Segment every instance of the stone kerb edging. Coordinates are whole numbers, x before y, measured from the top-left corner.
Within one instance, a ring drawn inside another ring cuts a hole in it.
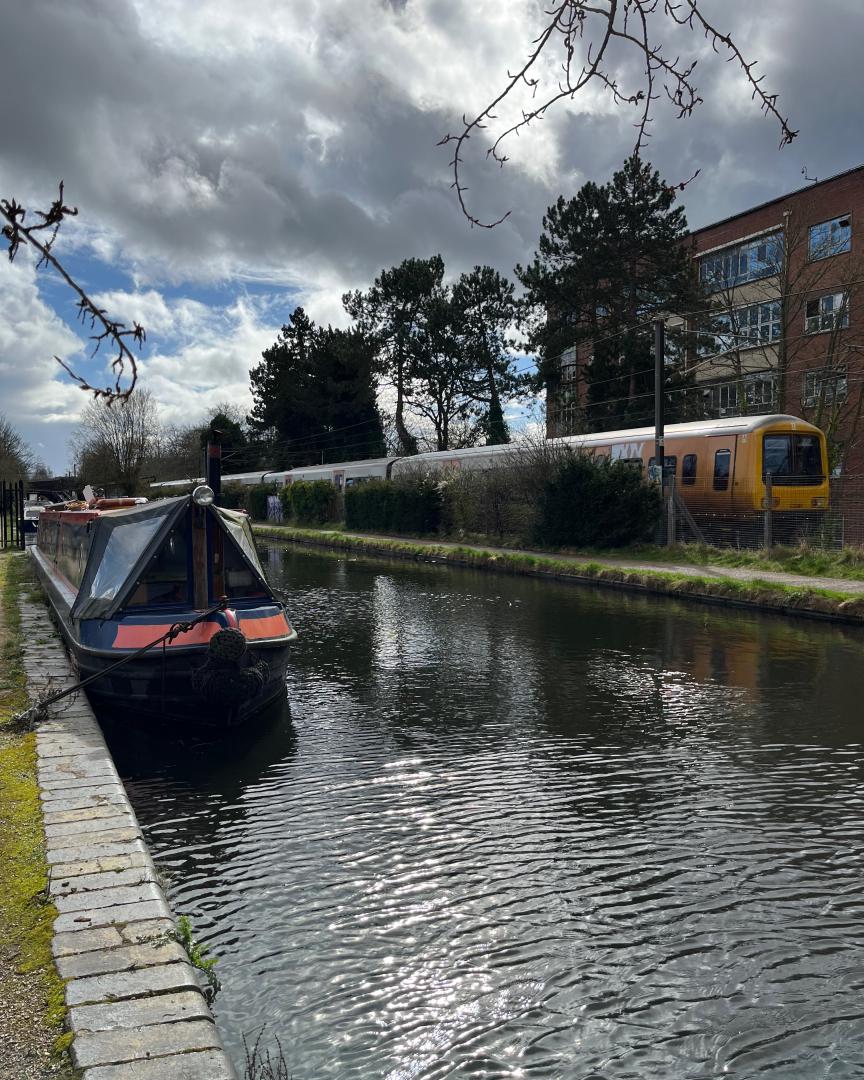
[[[83,1080],[236,1080],[236,1074],[224,1052],[212,1015],[184,949],[170,936],[175,924],[138,824],[90,705],[83,693],[59,702],[37,728],[37,776],[43,810],[50,898],[57,909],[52,947],[59,975],[64,981],[73,1063],[82,1070]],[[20,599],[25,668],[31,700],[47,688],[55,691],[73,684],[74,674],[64,647],[43,605]]]

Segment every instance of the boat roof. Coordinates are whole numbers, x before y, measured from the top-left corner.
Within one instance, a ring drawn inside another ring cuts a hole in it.
[[[191,496],[185,495],[122,508],[69,513],[69,518],[95,522],[86,566],[71,613],[75,619],[110,619],[126,602],[148,565],[192,503]],[[206,513],[215,517],[245,562],[270,593],[257,555],[247,515],[216,506],[204,507]]]

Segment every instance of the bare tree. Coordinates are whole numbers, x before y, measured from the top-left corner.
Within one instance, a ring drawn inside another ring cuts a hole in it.
[[[755,75],[756,61],[746,59],[730,35],[718,30],[702,13],[699,0],[559,0],[545,10],[546,20],[525,62],[514,72],[508,71],[504,88],[471,119],[464,115],[461,131],[445,135],[439,145],[454,143],[452,162],[453,182],[462,212],[471,224],[489,229],[505,220],[510,211],[490,222],[483,222],[468,209],[461,173],[466,142],[496,121],[498,108],[520,87],[530,92],[531,108],[522,109],[522,118],[494,136],[486,154],[501,166],[508,160],[501,147],[508,136],[517,135],[532,122],[543,119],[551,107],[564,100],[572,100],[592,83],[607,90],[615,104],[636,109],[634,154],[639,155],[648,137],[653,108],[662,91],[680,118],[691,115],[702,100],[694,81],[695,59],[685,63],[651,38],[682,27],[707,39],[714,51],[740,67],[762,112],[774,118],[781,128],[780,146],[788,144],[798,135],[776,108],[776,96],[762,89],[763,77]],[[614,72],[622,55],[635,54],[642,69],[640,84],[623,88]],[[555,86],[543,88],[538,73],[542,60],[557,53],[560,57],[560,74]],[[683,189],[697,174],[675,186]]]
[[[103,486],[117,486],[126,494],[131,495],[136,493],[147,462],[158,449],[159,431],[155,402],[150,391],[140,390],[119,408],[113,408],[105,400],[97,399],[89,403],[82,413],[80,426],[72,440],[78,474],[83,482]]]
[[[32,451],[18,431],[0,413],[0,479],[9,481],[26,478],[34,463],[34,457]]]
[[[41,220],[31,225],[24,225],[28,210],[14,199],[0,199],[0,214],[7,221],[0,232],[8,244],[8,257],[13,262],[22,245],[31,247],[39,253],[37,269],[50,265],[78,296],[77,306],[79,319],[95,331],[90,338],[94,343],[92,355],[96,354],[104,342],[110,342],[117,351],[111,366],[114,377],[113,386],[95,387],[57,356],[55,360],[81,388],[110,405],[115,401],[126,402],[133,391],[137,380],[137,363],[126,342],[130,337],[140,348],[146,338],[146,331],[136,322],[129,330],[123,323],[109,319],[105,309],[99,308],[57,259],[52,250],[61,226],[66,219],[77,215],[78,209],[64,204],[64,184],[60,181],[58,197],[45,212],[37,210],[32,213]],[[124,377],[129,379],[128,385],[123,385]],[[45,231],[45,238],[36,235]]]

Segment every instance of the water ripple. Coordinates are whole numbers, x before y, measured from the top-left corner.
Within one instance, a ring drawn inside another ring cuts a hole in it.
[[[274,545],[266,551],[271,573],[289,590],[301,635],[289,680],[293,719],[280,715],[228,746],[159,743],[109,725],[112,744],[176,910],[191,914],[199,936],[220,956],[217,1019],[235,1059],[264,1024],[267,1046],[279,1039],[294,1078],[429,1080],[458,1077],[606,1080],[768,1076],[791,1080],[864,1074],[864,793],[864,753],[857,724],[864,683],[861,638],[850,632],[426,567],[392,566],[288,552]]]

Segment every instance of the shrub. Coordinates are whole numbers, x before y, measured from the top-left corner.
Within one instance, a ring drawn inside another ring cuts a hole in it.
[[[660,518],[662,504],[659,489],[643,481],[640,471],[622,462],[594,459],[586,455],[569,457],[559,465],[540,493],[535,538],[540,544],[556,547],[619,547],[652,539]]]
[[[267,518],[267,502],[268,496],[276,492],[276,487],[272,484],[257,484],[248,489],[247,502],[246,508],[253,520],[260,521],[265,521]]]
[[[282,490],[281,496],[285,513],[291,515],[298,524],[322,524],[337,520],[337,505],[336,490],[332,483],[326,480],[297,481]]]
[[[346,526],[353,529],[418,534],[437,533],[442,521],[443,499],[439,484],[427,477],[411,477],[397,482],[373,481],[345,490],[345,512]]]
[[[231,483],[224,487],[219,501],[221,506],[230,509],[238,510],[247,508],[247,490],[242,485],[235,483]]]

